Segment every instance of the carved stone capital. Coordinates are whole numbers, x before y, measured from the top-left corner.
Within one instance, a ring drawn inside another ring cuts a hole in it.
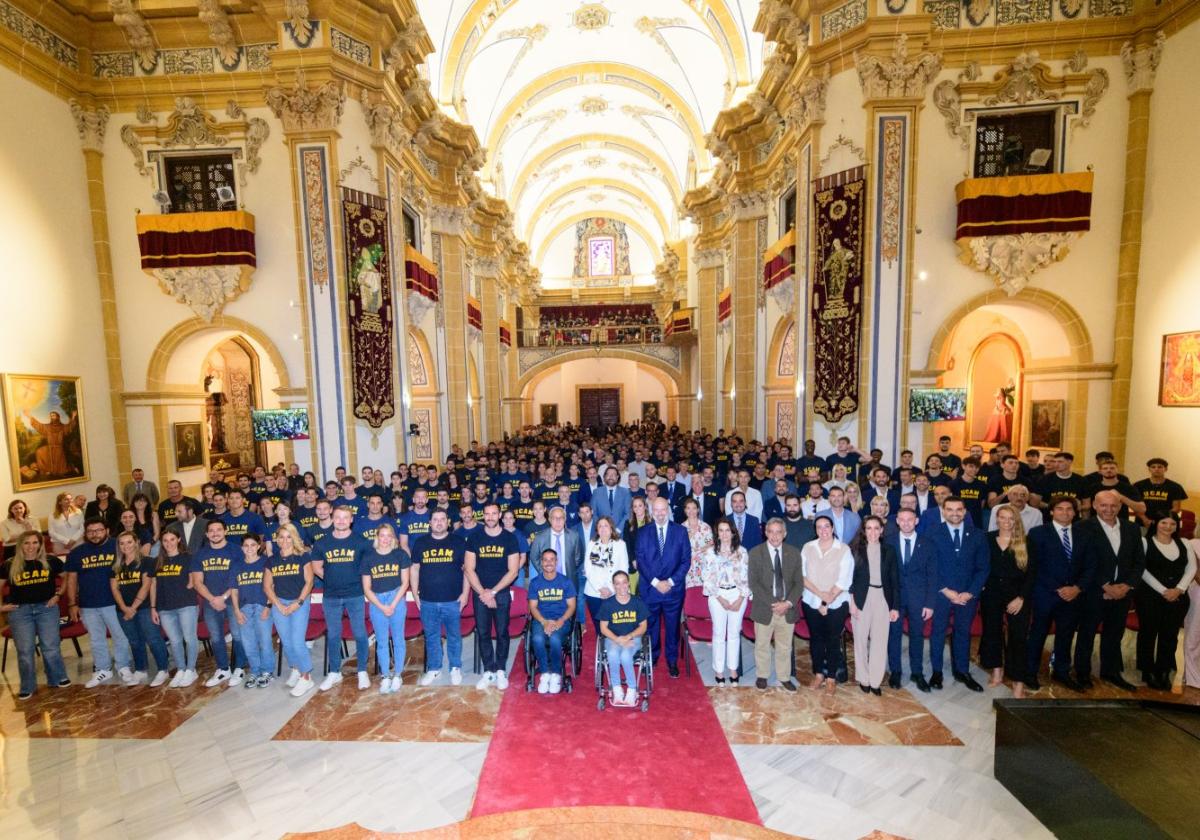
[[[103,104],[93,108],[86,108],[74,99],[70,99],[69,105],[81,142],[84,151],[93,151],[102,154],[106,129],[110,114],[108,107]]]
[[[310,131],[335,130],[343,113],[346,96],[341,82],[330,80],[311,90],[306,84],[304,73],[299,71],[294,85],[290,87],[278,85],[266,89],[266,103],[281,122],[286,133]]]
[[[722,266],[724,261],[724,250],[717,248],[696,250],[693,255],[693,261],[700,270],[717,268]]]
[[[865,99],[923,98],[928,85],[940,71],[942,61],[940,55],[924,52],[912,59],[908,59],[907,35],[901,33],[895,41],[890,58],[884,59],[869,54],[855,53],[855,62]]]
[[[314,28],[314,24],[310,17],[310,10],[308,0],[284,0],[284,11],[287,21],[291,26],[293,34],[298,41],[305,43],[310,41]]]
[[[728,197],[731,211],[736,221],[762,218],[766,217],[768,207],[772,200],[769,191],[762,190],[749,193],[730,193]]]
[[[476,256],[473,261],[473,272],[475,276],[482,278],[489,278],[493,279],[498,278],[500,271],[500,261],[497,257],[483,256]]]
[[[1032,275],[1041,269],[1066,258],[1071,244],[1081,235],[1075,232],[1059,233],[1044,232],[975,237],[959,241],[960,259],[963,263],[992,276],[999,287],[1010,295],[1015,295],[1031,281]]]
[[[235,265],[153,269],[150,273],[158,280],[163,291],[191,309],[199,317],[208,322],[220,312],[226,303],[234,299],[249,288],[251,268]]]
[[[465,227],[466,211],[463,207],[434,204],[430,209],[430,218],[431,228],[435,233],[461,236]]]
[[[388,149],[399,159],[411,138],[404,126],[402,110],[384,100],[372,105],[365,92],[361,103],[366,121],[371,135],[373,147]]]
[[[788,128],[798,135],[803,133],[810,125],[824,121],[828,78],[814,76],[803,80],[797,88],[792,101],[785,116],[785,122]]]
[[[200,20],[207,25],[210,37],[217,50],[223,64],[227,66],[235,65],[239,57],[239,49],[233,29],[227,14],[221,5],[220,0],[198,0],[198,11]]]
[[[1131,40],[1122,46],[1120,53],[1130,94],[1153,90],[1156,74],[1166,39],[1164,33],[1158,32],[1152,44],[1135,45]]]

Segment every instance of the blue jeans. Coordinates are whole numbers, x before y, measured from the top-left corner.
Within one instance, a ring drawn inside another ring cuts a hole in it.
[[[290,666],[304,674],[309,674],[312,670],[312,659],[306,643],[306,634],[310,611],[310,601],[306,600],[295,612],[285,616],[276,608],[272,607],[272,615],[281,646]],[[288,605],[295,602],[281,599],[281,603]]]
[[[540,672],[545,673],[562,674],[562,655],[565,639],[572,629],[572,624],[570,620],[548,636],[541,623],[533,620],[532,625],[531,642]]]
[[[274,650],[272,640],[270,613],[263,604],[242,604],[241,612],[246,621],[241,627],[241,638],[250,673],[259,675],[274,673]],[[268,613],[264,619],[264,612]]]
[[[460,618],[461,612],[458,601],[442,602],[433,602],[422,600],[420,610],[426,648],[426,670],[441,670],[443,658],[441,639],[443,629],[446,636],[446,648],[451,668],[462,668],[462,642]]]
[[[406,655],[405,628],[407,609],[407,601],[403,595],[397,595],[399,589],[386,593],[376,593],[380,602],[389,605],[396,601],[396,608],[390,617],[373,604],[369,604],[371,620],[376,636],[376,649],[380,674],[391,676],[401,673],[403,669]],[[393,668],[392,657],[388,642],[390,637],[394,651],[395,664]]]
[[[106,634],[112,638],[117,671],[128,668],[132,665],[131,648],[119,622],[115,605],[106,607],[81,608],[81,619],[89,634],[94,665],[97,670],[112,671],[114,656],[110,654],[106,638]]]
[[[148,671],[148,661],[145,650],[148,644],[158,670],[166,670],[169,666],[168,652],[160,628],[153,623],[149,608],[139,609],[131,621],[118,614],[119,621],[131,648],[135,671],[144,672]]]
[[[634,655],[640,648],[640,639],[634,641],[634,643],[627,647],[617,644],[614,640],[605,638],[605,648],[607,656],[607,663],[611,686],[615,688],[621,685],[621,672],[624,671],[626,685],[630,688],[636,688],[637,684],[634,666]]]
[[[356,646],[357,670],[363,672],[368,671],[369,657],[365,617],[364,600],[360,594],[342,599],[325,593],[323,600],[325,620],[327,624],[326,641],[328,672],[335,673],[340,671],[342,659],[341,650],[343,612],[348,615],[350,627]]]
[[[203,619],[210,636],[210,641],[218,670],[229,670],[230,658],[224,642],[225,627],[227,623],[233,640],[233,667],[242,668],[247,662],[241,638],[241,629],[234,616],[232,602],[227,602],[224,610],[216,610],[206,601],[203,606]]]
[[[8,613],[8,621],[17,652],[20,686],[20,693],[33,693],[36,689],[36,647],[40,643],[48,684],[56,686],[68,679],[60,648],[59,622],[60,612],[58,606],[47,606],[43,603],[17,605],[16,609]]]
[[[159,610],[160,623],[168,638],[168,643],[177,669],[195,671],[199,647],[197,632],[199,609],[198,604],[171,610]]]

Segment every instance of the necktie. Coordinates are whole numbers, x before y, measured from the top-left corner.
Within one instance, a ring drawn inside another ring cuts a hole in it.
[[[694,497],[697,504],[698,510],[698,518],[702,520],[703,518],[703,495],[698,495]]]
[[[142,490],[142,483],[139,481],[136,486],[136,492],[140,493]]]
[[[1073,551],[1071,541],[1069,528],[1064,527],[1060,529],[1061,536],[1061,540],[1065,554],[1068,560],[1072,559],[1072,555]]]
[[[785,591],[782,570],[780,548],[774,548],[774,593],[777,598],[783,597]]]
[[[608,492],[609,510],[610,514],[614,511],[615,505],[615,491],[610,488]]]
[[[739,514],[737,518],[737,526],[740,540],[743,537],[744,529],[744,517]]]
[[[665,546],[665,528],[659,525],[658,529],[658,543],[660,555],[663,553]]]
[[[958,528],[952,529],[954,549],[957,553],[961,548],[961,534]]]
[[[564,571],[564,559],[562,549],[561,538],[561,534],[553,534],[554,549],[557,557],[557,569],[560,573]]]
[[[906,537],[903,541],[904,545],[903,558],[903,565],[907,566],[911,559],[912,551],[912,540]]]

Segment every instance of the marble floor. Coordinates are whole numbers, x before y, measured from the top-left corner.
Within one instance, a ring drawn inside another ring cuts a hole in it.
[[[411,832],[450,826],[469,814],[499,700],[498,693],[474,690],[470,644],[465,646],[465,686],[414,687],[410,669],[400,695],[379,696],[376,687],[360,694],[350,677],[335,691],[293,700],[279,681],[264,689],[71,688],[60,691],[41,690],[31,704],[17,704],[15,660],[0,678],[0,837],[24,840],[135,838],[276,838],[290,832],[313,832],[357,824],[372,832]],[[832,699],[754,690],[752,656],[742,688],[710,688],[710,694],[766,829],[812,838],[861,838],[876,831],[907,838],[1046,838],[1050,834],[992,777],[993,699],[1012,696],[1003,685],[976,695],[955,683],[929,695],[905,689],[876,698],[842,686]],[[83,659],[64,653],[72,680],[85,681],[91,666],[85,644]],[[712,686],[707,644],[693,649],[700,674]],[[1163,696],[1177,701],[1200,703],[1200,691]],[[1039,696],[1059,696],[1061,688],[1047,683]],[[770,743],[756,733],[756,725],[771,731]],[[212,667],[202,658],[202,676]]]

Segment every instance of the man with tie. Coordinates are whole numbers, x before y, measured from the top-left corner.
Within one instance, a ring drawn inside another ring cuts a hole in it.
[[[904,508],[897,515],[896,521],[898,532],[891,542],[900,563],[900,589],[897,620],[891,623],[888,641],[889,684],[896,690],[902,685],[901,642],[906,620],[909,649],[910,679],[921,692],[930,692],[930,687],[924,676],[924,623],[933,617],[936,592],[936,563],[931,542],[917,533],[917,513]]]
[[[640,577],[639,591],[649,610],[648,634],[651,641],[655,665],[663,646],[660,637],[659,624],[665,623],[665,651],[670,677],[679,677],[678,666],[680,623],[685,591],[685,578],[691,562],[690,542],[686,528],[671,521],[667,501],[661,497],[653,501],[651,513],[652,521],[637,531],[636,555]]]
[[[684,495],[680,486],[675,505],[675,522],[682,523],[686,518],[686,512],[684,508],[684,502],[690,498],[695,499],[698,507],[698,518],[713,528],[720,517],[719,502],[718,495],[705,487],[702,474],[692,474],[690,481],[690,491]]]
[[[146,495],[152,508],[156,508],[160,500],[160,491],[155,483],[146,479],[142,468],[133,468],[131,478],[133,479],[124,486],[122,496],[126,507],[130,507],[133,497],[139,493]]]
[[[620,486],[620,470],[615,466],[609,465],[604,471],[604,485],[592,493],[591,502],[595,517],[608,516],[613,519],[619,533],[623,530],[631,511],[631,495],[628,488]]]
[[[728,518],[733,522],[739,537],[740,545],[749,552],[756,546],[762,542],[762,532],[760,520],[747,512],[747,505],[746,498],[739,490],[734,490],[730,496],[732,509]]]
[[[788,529],[782,519],[775,518],[768,522],[766,530],[767,541],[758,545],[749,552],[748,581],[751,594],[751,618],[755,625],[755,644],[756,687],[761,690],[768,687],[772,663],[771,647],[774,643],[774,666],[778,683],[788,691],[795,692],[793,643],[794,629],[798,616],[797,605],[804,590],[803,565],[800,550],[784,540]]]
[[[954,679],[973,691],[982,692],[982,686],[969,674],[970,637],[971,627],[978,608],[978,599],[990,571],[990,550],[984,531],[977,529],[967,529],[964,524],[966,509],[961,498],[950,496],[943,505],[944,526],[933,529],[929,534],[936,571],[936,585],[931,643],[931,688],[943,688],[943,665],[946,637],[952,616],[953,620],[952,653],[952,672]]]
[[[582,575],[584,547],[581,543],[580,533],[575,528],[568,528],[566,522],[566,512],[560,507],[553,507],[547,515],[549,527],[538,531],[531,541],[528,554],[530,558],[540,558],[545,550],[553,550],[557,559],[557,571],[565,576],[574,583],[578,584]]]
[[[1086,535],[1086,548],[1096,571],[1091,584],[1082,594],[1079,629],[1074,662],[1076,679],[1085,688],[1090,687],[1093,643],[1096,635],[1100,631],[1100,679],[1126,691],[1136,691],[1136,687],[1125,679],[1121,643],[1125,632],[1132,591],[1141,583],[1145,564],[1145,552],[1140,528],[1120,516],[1123,504],[1129,500],[1115,490],[1103,490],[1092,497],[1092,506],[1096,515],[1085,522],[1082,529]]]
[[[1055,633],[1052,679],[1078,692],[1084,687],[1071,677],[1072,644],[1078,624],[1082,593],[1091,590],[1095,573],[1093,554],[1086,546],[1086,532],[1076,518],[1079,502],[1075,497],[1061,496],[1055,500],[1051,509],[1051,522],[1030,530],[1028,536],[1029,551],[1036,558],[1035,575],[1031,598],[1032,617],[1027,649],[1026,687],[1035,691],[1041,687],[1037,679],[1046,638],[1053,623]]]

